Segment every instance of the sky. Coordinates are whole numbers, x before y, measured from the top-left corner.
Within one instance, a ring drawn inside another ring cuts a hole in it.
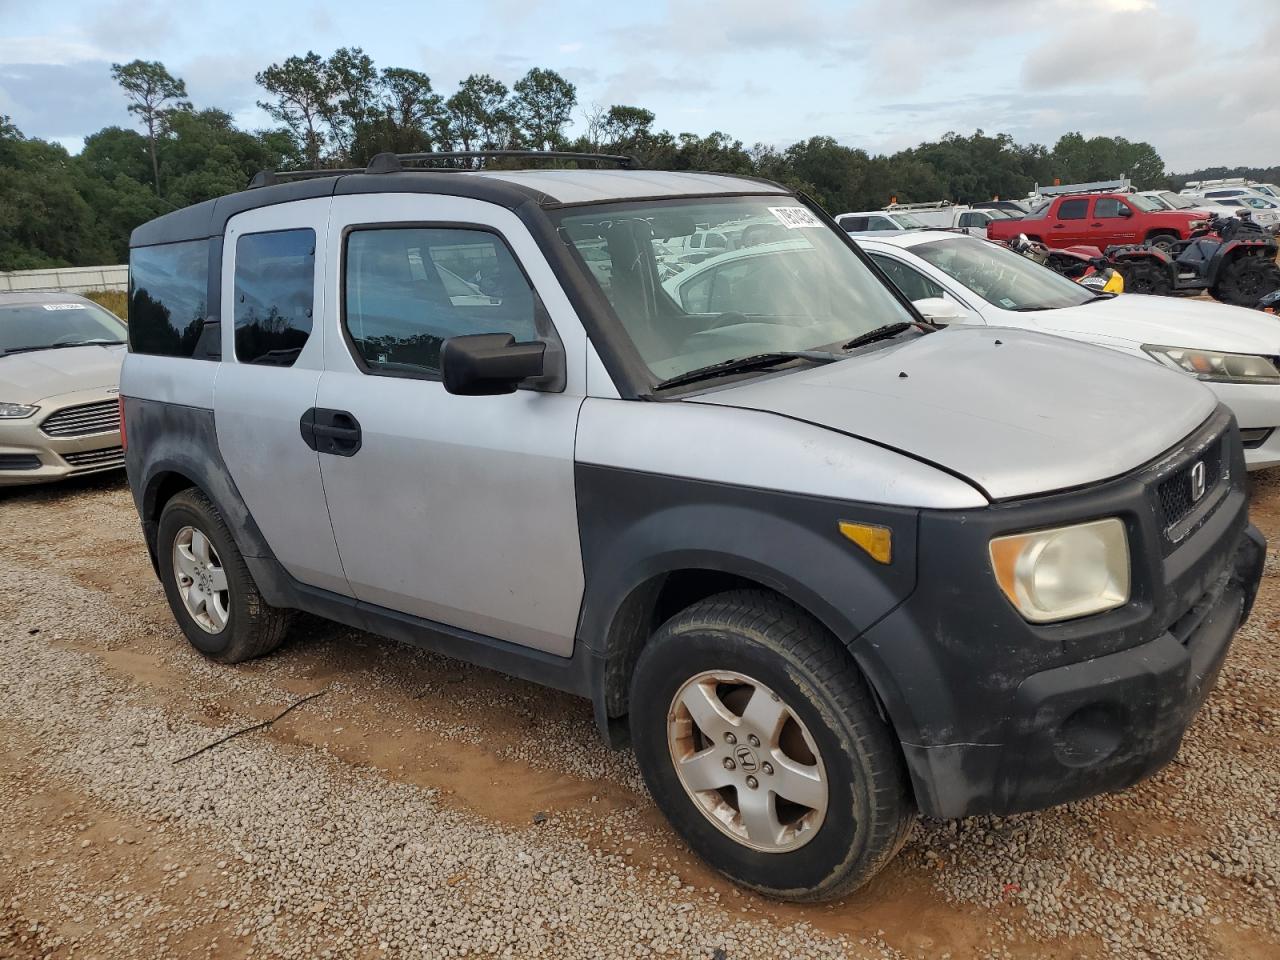
[[[553,68],[577,85],[580,112],[592,105],[633,104],[653,110],[657,128],[703,135],[719,129],[745,142],[782,146],[818,134],[873,152],[891,152],[952,132],[1009,132],[1017,141],[1049,144],[1067,130],[1149,141],[1174,173],[1212,165],[1270,166],[1280,160],[1280,0],[901,0],[632,0],[620,3],[493,0],[337,3],[257,0],[103,0],[99,2],[0,0],[0,114],[8,114],[26,135],[56,140],[76,152],[85,136],[107,125],[132,125],[123,97],[109,78],[110,63],[158,59],[185,82],[196,107],[218,106],[249,128],[269,126],[253,76],[271,63],[310,49],[325,55],[342,46],[361,46],[379,66],[405,66],[426,72],[446,97],[467,74],[489,72],[509,85],[534,66]]]

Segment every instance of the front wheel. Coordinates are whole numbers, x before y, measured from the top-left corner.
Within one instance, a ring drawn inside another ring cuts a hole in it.
[[[1173,249],[1180,239],[1175,235],[1166,233],[1159,233],[1151,236],[1146,241],[1147,245],[1160,250],[1165,253],[1172,255]]]
[[[846,650],[810,617],[778,596],[743,590],[719,595],[693,605],[664,624],[643,649],[632,679],[630,723],[637,758],[652,796],[677,831],[704,860],[738,883],[784,900],[811,901],[843,896],[867,881],[898,851],[915,819],[898,743],[878,713],[867,685]]]
[[[1123,264],[1120,269],[1124,282],[1124,291],[1128,293],[1154,295],[1170,295],[1173,290],[1173,284],[1167,267],[1149,258]]]

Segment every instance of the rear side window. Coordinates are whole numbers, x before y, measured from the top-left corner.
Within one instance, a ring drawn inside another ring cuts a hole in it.
[[[1084,199],[1074,199],[1063,201],[1060,206],[1058,213],[1058,219],[1065,220],[1070,220],[1085,219],[1087,215],[1088,200]]]
[[[288,367],[295,362],[311,333],[315,269],[315,232],[309,228],[241,235],[237,240],[234,285],[235,352],[239,362]]]
[[[131,351],[136,353],[189,358],[196,356],[207,314],[209,248],[207,239],[135,248],[130,251],[130,280],[128,338]],[[216,339],[217,328],[216,324],[208,326],[210,332]]]
[[[432,377],[439,376],[441,344],[451,336],[485,333],[509,333],[519,341],[537,340],[537,302],[534,292],[502,238],[480,229],[408,227],[354,230],[347,238],[344,262],[344,325],[353,347],[369,373]]]
[[[937,284],[918,271],[892,258],[872,252],[870,256],[907,298],[913,302],[929,298],[943,298],[946,292]]]
[[[1104,197],[1097,200],[1095,206],[1095,217],[1100,218],[1113,218],[1121,216],[1121,212],[1122,203],[1118,198]]]

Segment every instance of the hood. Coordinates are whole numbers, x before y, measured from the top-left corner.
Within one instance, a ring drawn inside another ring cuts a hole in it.
[[[120,368],[127,350],[124,345],[87,345],[79,347],[21,353],[0,357],[0,402],[30,404],[46,398],[93,388],[118,386]]]
[[[1040,334],[1006,329],[952,327],[940,332],[912,338],[844,361],[742,384],[685,401],[718,404],[771,412],[859,437],[935,464],[963,476],[994,500],[1030,496],[1092,483],[1128,472],[1170,448],[1200,425],[1216,409],[1216,396],[1193,379],[1121,353]]]
[[[1019,315],[1019,324],[1032,325],[1042,331],[1074,336],[1100,336],[1112,342],[1120,338],[1136,344],[1153,344],[1272,356],[1280,355],[1280,318],[1265,312],[1208,301],[1128,294],[1105,301]]]

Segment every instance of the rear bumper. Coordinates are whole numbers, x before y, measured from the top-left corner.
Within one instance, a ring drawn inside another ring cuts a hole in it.
[[[1188,726],[1212,689],[1235,632],[1250,609],[1261,575],[1266,543],[1255,528],[1245,529],[1230,567],[1187,614],[1152,641],[1120,652],[1032,674],[1017,686],[1007,742],[996,744],[903,745],[922,811],[932,816],[948,818],[984,813],[1007,814],[1036,809],[1130,786],[1156,772],[1175,756]]]

